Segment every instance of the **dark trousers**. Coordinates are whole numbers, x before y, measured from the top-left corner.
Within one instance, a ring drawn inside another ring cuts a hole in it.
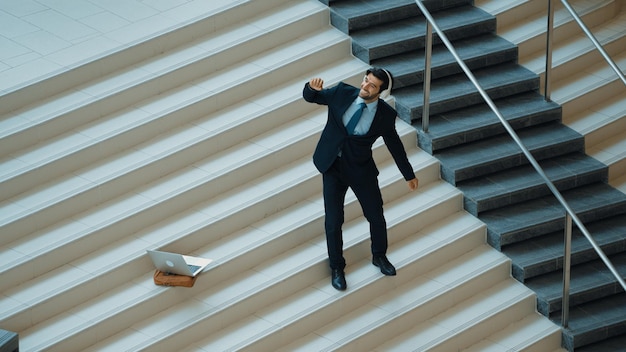
[[[349,180],[342,171],[343,165],[339,157],[329,170],[323,174],[323,191],[325,211],[325,228],[328,253],[331,269],[344,269],[346,264],[343,254],[342,226],[344,222],[344,205],[345,197],[348,187],[352,189],[362,207],[363,213],[370,225],[371,249],[373,255],[386,255],[388,244],[386,223],[383,212],[383,202],[382,197],[376,176],[363,177],[353,180]]]

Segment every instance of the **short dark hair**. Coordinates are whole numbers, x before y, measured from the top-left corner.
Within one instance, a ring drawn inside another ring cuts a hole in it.
[[[369,75],[370,73],[375,77],[379,79],[383,82],[380,88],[379,94],[380,93],[381,93],[389,87],[390,81],[390,77],[391,79],[391,83],[393,83],[393,77],[391,73],[392,72],[390,72],[378,67],[372,67],[366,71],[366,75]]]

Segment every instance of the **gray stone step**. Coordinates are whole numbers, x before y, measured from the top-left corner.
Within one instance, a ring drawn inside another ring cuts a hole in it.
[[[622,288],[606,266],[599,258],[594,260],[572,266],[571,271],[570,294],[570,306],[575,306],[595,301],[604,298],[609,299],[616,294],[623,292]],[[525,283],[528,287],[534,290],[537,295],[537,308],[540,313],[547,316],[553,316],[562,309],[563,279],[562,270],[557,270],[547,274],[532,278]],[[608,256],[614,266],[622,275],[626,274],[626,264],[624,256],[618,255]]]
[[[584,346],[580,347],[575,350],[578,352],[587,352],[610,351],[618,351],[623,348],[626,344],[626,334],[613,337],[600,341],[592,345]]]
[[[507,132],[505,128],[492,110],[485,104],[479,104],[474,106],[431,116],[429,123],[429,129],[427,133],[422,129],[418,128],[419,140],[419,146],[427,152],[433,153],[446,148],[475,141]],[[560,120],[561,116],[561,109],[559,105],[552,102],[547,102],[542,96],[535,92],[527,92],[517,95],[498,100],[494,102],[502,115],[514,129]]]
[[[508,134],[506,134],[444,150],[434,155],[442,162],[441,167],[442,178],[455,185],[459,182],[487,175],[514,167],[527,164],[527,159],[519,147]],[[582,152],[584,148],[584,139],[578,133],[559,123],[554,122],[524,129],[516,132],[517,134],[527,148],[538,161],[573,152]]]
[[[385,23],[349,33],[353,39],[352,48],[353,54],[358,58],[367,63],[379,58],[386,57],[419,49],[424,47],[426,27],[426,23],[423,17],[414,16],[409,18]],[[471,6],[461,6],[438,13],[433,14],[439,26],[446,34],[450,40],[456,40],[484,33],[491,33],[495,31],[496,22],[494,17],[481,10]]]
[[[488,225],[488,242],[494,247],[500,250],[506,245],[538,237],[556,231],[562,231],[564,227],[564,210],[554,196],[550,195],[521,203],[484,212],[478,217]],[[623,193],[604,183],[596,183],[562,192],[564,198],[583,223],[593,222],[616,216],[622,216],[626,211],[626,194]]]
[[[570,308],[570,316],[569,327],[563,330],[563,345],[570,351],[579,351],[579,347],[604,340],[609,337],[617,336],[626,334],[626,293],[622,293],[612,296],[610,300],[599,300],[585,304],[576,306]],[[603,347],[594,346],[594,351],[624,351],[624,345],[615,349],[603,349]],[[556,316],[555,321],[560,321],[560,312]]]
[[[520,282],[527,282],[535,288],[537,284],[530,283],[533,278],[555,271],[561,271],[563,262],[563,245],[564,231],[558,231],[536,238],[531,241],[526,241],[503,247],[503,252],[512,259],[513,275]],[[626,218],[621,214],[611,218],[588,224],[586,226],[596,242],[602,249],[607,256],[619,253],[626,247]],[[590,243],[575,226],[572,236],[572,246],[571,261],[574,266],[598,259],[597,255]],[[539,283],[546,281],[538,278]],[[614,278],[610,278],[615,282]]]
[[[457,183],[457,187],[464,193],[464,199],[465,209],[477,217],[481,212],[499,208],[550,194],[550,191],[532,165],[525,165],[481,177],[475,178]],[[559,190],[562,191],[587,184],[606,181],[608,170],[607,166],[581,152],[570,153],[538,162],[546,174]]]
[[[454,42],[456,52],[470,69],[475,69],[507,62],[515,62],[517,58],[517,48],[511,43],[491,33],[488,33],[461,39]],[[425,60],[425,51],[421,48],[410,52],[373,60],[371,65],[387,68],[394,76],[394,88],[396,89],[423,83]],[[444,44],[433,45],[432,51],[431,64],[432,78],[438,78],[463,72],[453,56]]]
[[[530,71],[514,63],[507,63],[476,70],[473,70],[473,74],[480,85],[488,94],[494,100],[530,91],[536,91],[539,87],[538,76]],[[434,115],[484,103],[478,91],[464,73],[454,75],[432,80],[430,96],[430,114]],[[421,118],[423,106],[423,86],[419,85],[397,89],[393,93],[396,99],[396,108],[400,117],[407,122],[412,122]]]
[[[626,322],[626,308],[623,289],[587,240],[575,228],[572,240],[572,260],[570,290],[570,315],[569,328],[564,330],[563,341],[569,349],[579,351],[579,346],[588,345],[625,332],[623,327]],[[537,308],[539,312],[558,323],[561,316],[563,289],[563,230],[545,236],[503,247],[503,252],[512,259],[513,275],[537,294]],[[626,244],[626,217],[621,213],[610,218],[590,223],[587,228],[622,277],[626,277],[626,256],[622,255]],[[614,349],[611,340],[591,347],[587,351],[617,351],[621,349]]]
[[[416,16],[420,16],[420,12],[414,0],[398,0],[372,1],[364,4],[362,0],[319,0],[327,5],[332,2],[331,13],[331,24],[345,33],[348,34],[355,30],[366,28],[376,25]],[[469,5],[473,1],[467,0],[452,0],[448,1],[432,0],[422,1],[429,11],[436,12],[448,8],[464,5]]]

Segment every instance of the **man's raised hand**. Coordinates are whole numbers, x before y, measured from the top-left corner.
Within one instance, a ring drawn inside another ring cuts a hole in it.
[[[309,83],[309,86],[313,89],[319,91],[320,91],[323,89],[323,85],[324,81],[320,78],[312,78]]]

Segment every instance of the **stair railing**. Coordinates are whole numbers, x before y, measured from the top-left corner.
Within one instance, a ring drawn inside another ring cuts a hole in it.
[[[550,101],[551,87],[551,79],[550,81],[552,66],[552,40],[554,28],[554,7],[553,0],[548,0],[548,14],[546,38],[546,60],[544,82],[544,96],[547,101]],[[561,2],[583,31],[585,35],[589,38],[599,52],[622,81],[626,87],[626,78],[614,61],[606,51],[590,30],[584,23],[581,18],[568,2],[565,0],[561,0]]]
[[[572,219],[569,213],[566,216],[566,230],[564,251],[563,278],[562,325],[567,328],[569,317],[569,293],[570,279],[571,257],[571,235]],[[546,41],[546,59],[544,81],[544,97],[546,101],[551,101],[551,82],[552,60],[552,41],[554,29],[554,16],[555,8],[553,0],[548,0],[548,7]],[[619,68],[580,17],[567,0],[560,0],[564,7],[570,14],[577,23],[584,33],[590,40],[609,65],[626,86],[626,78]],[[602,252],[595,249],[625,290],[626,286],[622,278]],[[577,224],[584,235],[591,241],[592,245],[597,248],[586,228],[577,223]]]
[[[426,26],[424,82],[423,94],[424,98],[422,118],[422,128],[427,134],[429,126],[429,103],[431,79],[431,73],[432,33],[433,29],[447,48],[487,104],[499,119],[503,126],[518,146],[552,193],[565,210],[565,235],[563,273],[562,327],[567,329],[569,320],[569,288],[571,264],[571,250],[572,220],[590,243],[596,252],[626,292],[626,284],[604,252],[593,238],[585,226],[553,183],[548,177],[537,161],[523,143],[515,131],[501,113],[492,100],[481,86],[471,71],[460,57],[443,31],[439,28],[431,14],[421,0],[414,0],[427,21]]]

